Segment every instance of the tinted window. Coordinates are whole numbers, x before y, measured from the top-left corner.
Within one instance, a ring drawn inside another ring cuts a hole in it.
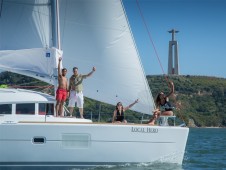
[[[16,114],[35,114],[35,103],[27,103],[25,104],[16,104]]]
[[[54,104],[52,103],[39,103],[39,115],[54,115]]]
[[[0,114],[11,114],[12,112],[12,104],[0,104]]]

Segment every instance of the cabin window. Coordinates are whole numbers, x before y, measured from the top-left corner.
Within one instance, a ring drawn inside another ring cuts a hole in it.
[[[12,112],[12,104],[0,104],[0,114],[11,114]]]
[[[54,115],[54,104],[52,103],[39,103],[39,115]]]
[[[16,114],[24,114],[31,115],[35,114],[35,103],[24,103],[22,104],[16,104]]]

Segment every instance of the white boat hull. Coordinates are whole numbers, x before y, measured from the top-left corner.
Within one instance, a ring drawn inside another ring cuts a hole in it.
[[[147,163],[156,161],[159,162],[182,164],[189,129],[184,127],[171,127],[155,126],[128,124],[126,125],[85,123],[82,124],[76,123],[33,123],[6,123],[0,125],[0,166],[37,166],[41,165],[54,166],[77,166],[79,167],[88,166],[111,165],[123,163]]]

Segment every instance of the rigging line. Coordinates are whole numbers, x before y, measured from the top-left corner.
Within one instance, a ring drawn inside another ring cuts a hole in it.
[[[147,78],[146,78],[143,66],[141,60],[139,52],[137,48],[137,45],[136,45],[134,37],[132,32],[131,27],[129,23],[129,22],[126,12],[125,8],[123,4],[122,0],[121,1],[121,6],[123,10],[125,19],[126,19],[126,22],[129,29],[130,35],[132,37],[132,41],[136,51],[136,54],[138,58],[141,68],[143,74],[143,78],[142,78],[146,84],[145,87],[145,89],[147,92],[145,96],[146,100],[149,101],[149,97],[152,103],[153,103],[153,107],[152,109],[152,107],[149,103],[147,106],[148,106],[149,113],[153,113],[152,112],[153,109],[154,108],[156,107],[155,104],[154,100],[152,96],[152,92],[148,84]],[[148,95],[149,94],[151,95]]]
[[[19,86],[32,84],[38,83],[40,81],[36,80],[38,81],[33,81],[19,84],[16,84]]]
[[[161,63],[160,58],[157,51],[151,35],[150,32],[150,30],[149,30],[146,22],[142,12],[141,9],[140,5],[138,0],[136,0],[136,3],[138,7],[140,15],[141,15],[142,20],[144,24],[149,37],[149,39],[153,47],[159,63],[163,73],[167,83],[169,81],[164,71],[163,67]]]
[[[136,3],[138,7],[140,15],[141,15],[142,20],[144,24],[149,37],[149,41],[150,40],[153,47],[159,63],[161,68],[164,75],[165,80],[169,88],[171,88],[169,83],[168,84],[167,82],[168,82],[170,81],[169,80],[164,71],[162,64],[160,60],[160,58],[157,51],[151,35],[150,32],[150,30],[149,30],[143,14],[141,10],[141,8],[138,0],[136,0]],[[184,119],[183,121],[185,122]],[[180,115],[182,115],[181,113]]]

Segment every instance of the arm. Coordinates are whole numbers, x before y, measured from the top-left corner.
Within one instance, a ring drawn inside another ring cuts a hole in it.
[[[72,79],[71,81],[72,77],[70,77],[69,82],[68,88],[68,92],[70,92],[71,88],[71,83]]]
[[[66,89],[68,93],[68,79],[66,77]]]
[[[97,68],[93,67],[91,72],[86,75],[86,77],[90,77],[96,70],[96,69]]]
[[[68,80],[67,78],[66,86],[67,90],[66,88],[67,92],[67,98],[68,98],[70,94],[69,91]]]
[[[169,82],[171,90],[169,94],[167,96],[166,94],[166,98],[167,98],[173,94],[174,92],[174,85],[172,81]]]
[[[71,86],[72,76],[71,76],[69,80],[68,91],[67,89],[68,93],[68,97],[70,97],[70,92],[72,88]]]
[[[60,68],[60,64],[62,59],[60,56],[58,64],[58,76],[62,76]]]
[[[137,103],[138,103],[138,99],[136,100],[134,101],[136,102],[134,102],[128,106],[124,108],[124,111],[128,110],[130,108]]]
[[[115,109],[113,113],[112,123],[115,123],[116,111]]]

